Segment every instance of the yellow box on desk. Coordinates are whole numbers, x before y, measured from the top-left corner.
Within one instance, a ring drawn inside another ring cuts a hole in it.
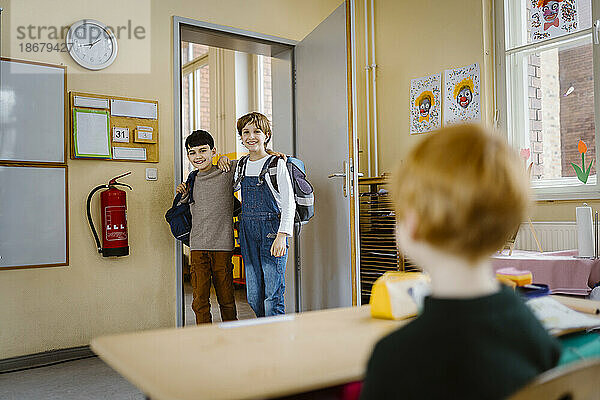
[[[371,314],[373,318],[393,319],[400,320],[416,316],[420,308],[423,297],[429,293],[429,277],[423,273],[417,272],[386,272],[376,280],[372,287],[370,300]]]
[[[531,271],[525,270],[519,270],[515,268],[511,267],[507,267],[496,270],[496,277],[500,280],[504,279],[509,280],[513,282],[518,286],[524,286],[533,283],[533,277]]]

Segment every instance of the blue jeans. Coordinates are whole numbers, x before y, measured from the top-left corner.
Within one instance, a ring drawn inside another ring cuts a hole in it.
[[[287,249],[283,257],[272,257],[270,250],[278,232],[280,220],[280,211],[271,191],[262,178],[245,176],[241,182],[242,190],[242,211],[240,217],[240,244],[246,275],[247,300],[257,317],[285,314],[284,298],[285,284],[285,268],[287,260]]]
[[[276,236],[279,225],[279,219],[271,217],[255,218],[250,219],[241,218],[240,229],[240,239],[246,277],[247,300],[257,317],[285,314],[284,296],[285,288],[285,270],[288,253],[281,257],[272,256],[270,250]]]

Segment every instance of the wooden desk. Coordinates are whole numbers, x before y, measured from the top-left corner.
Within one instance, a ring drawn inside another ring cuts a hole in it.
[[[107,363],[153,400],[192,399],[242,399],[284,396],[328,387],[362,379],[373,346],[378,339],[404,324],[404,322],[371,319],[369,305],[356,308],[345,308],[286,315],[275,319],[258,319],[202,326],[141,332],[103,337],[92,340],[91,348]],[[248,326],[248,321],[258,323]]]

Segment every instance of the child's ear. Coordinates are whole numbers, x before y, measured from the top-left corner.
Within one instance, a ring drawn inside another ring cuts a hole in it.
[[[212,157],[214,157],[217,153],[217,149],[218,148],[214,147],[211,149]]]
[[[403,223],[405,227],[407,233],[412,240],[416,240],[417,239],[416,234],[418,223],[418,218],[415,212],[411,210],[409,210],[405,212]]]

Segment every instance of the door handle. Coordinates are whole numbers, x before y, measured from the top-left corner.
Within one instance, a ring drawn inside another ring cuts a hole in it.
[[[600,44],[599,36],[600,26],[600,19],[597,19],[593,24],[593,43],[596,45]]]
[[[343,191],[344,197],[348,196],[349,181],[349,177],[348,164],[345,160],[343,164],[344,172],[333,173],[329,175],[328,174],[328,178],[344,178],[343,187]]]

